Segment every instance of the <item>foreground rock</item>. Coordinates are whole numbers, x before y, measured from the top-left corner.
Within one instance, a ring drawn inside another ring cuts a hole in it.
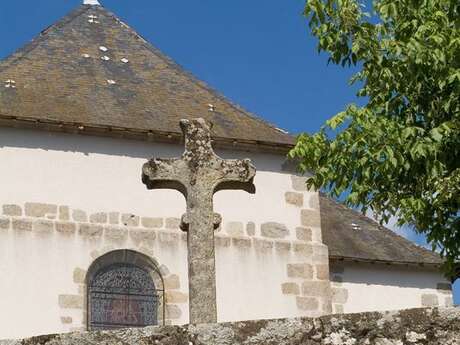
[[[177,326],[149,327],[141,329],[129,329],[125,330],[51,335],[11,341],[0,341],[0,345],[84,345],[88,344],[119,345],[253,345],[380,345],[460,345],[460,308],[438,309],[416,309],[394,312],[381,313],[377,312],[324,317],[317,319],[308,318],[254,321],[230,323]]]

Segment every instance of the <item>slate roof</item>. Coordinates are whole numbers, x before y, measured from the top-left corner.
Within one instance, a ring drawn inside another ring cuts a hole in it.
[[[442,261],[438,254],[416,245],[392,231],[380,225],[376,222],[358,212],[347,207],[323,195],[320,195],[321,222],[323,241],[329,248],[329,254],[331,259],[350,259],[360,261],[407,264],[441,265]]]
[[[104,135],[121,135],[159,141],[180,141],[182,137],[179,125],[179,119],[202,117],[213,123],[213,136],[216,142],[252,146],[257,145],[263,148],[279,148],[285,151],[295,142],[293,137],[243,110],[192,76],[147,42],[134,31],[102,6],[82,5],[61,20],[44,31],[30,43],[0,63],[0,125],[14,125],[44,128],[50,130],[78,131]]]

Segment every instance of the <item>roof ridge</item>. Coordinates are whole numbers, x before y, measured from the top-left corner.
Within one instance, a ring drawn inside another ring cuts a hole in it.
[[[181,65],[157,48],[140,34],[133,28],[122,20],[113,12],[101,6],[100,9],[104,11],[124,26],[131,32],[140,38],[144,42],[144,46],[159,57],[173,69],[187,76],[190,80],[201,88],[211,93],[218,98],[246,116],[263,124],[269,126],[273,129],[281,132],[284,134],[294,137],[292,134],[281,131],[279,129],[276,125],[265,120],[256,114],[245,109],[225,96],[207,83],[197,77],[186,69]]]
[[[21,60],[30,52],[34,49],[41,43],[49,38],[49,33],[56,29],[61,28],[74,20],[86,12],[94,6],[91,5],[81,5],[76,8],[60,19],[56,22],[48,26],[44,29],[27,44],[18,48],[12,53],[5,58],[0,61],[0,73],[9,67],[13,64]]]

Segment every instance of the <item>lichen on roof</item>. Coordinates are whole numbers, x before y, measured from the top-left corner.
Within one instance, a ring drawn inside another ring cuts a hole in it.
[[[400,236],[357,211],[349,208],[342,204],[324,195],[320,195],[320,201],[321,223],[323,242],[328,246],[330,258],[345,260],[349,259],[357,261],[378,262],[421,265],[432,265],[439,266],[442,262],[441,257],[436,253],[421,247]]]
[[[16,81],[13,88],[11,82],[0,85],[0,119],[25,119],[39,123],[76,124],[92,127],[154,133],[171,133],[180,136],[179,119],[202,117],[213,123],[213,136],[218,139],[283,146],[287,149],[293,144],[293,137],[240,108],[181,68],[114,15],[101,6],[87,4],[81,6],[44,31],[30,43],[0,63],[0,79]]]

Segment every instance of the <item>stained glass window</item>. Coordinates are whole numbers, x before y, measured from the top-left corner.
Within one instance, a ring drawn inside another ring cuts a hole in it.
[[[148,272],[144,269],[135,265],[127,263],[113,264],[105,267],[96,272],[90,281],[88,291],[89,313],[89,326],[91,330],[124,328],[133,327],[142,327],[150,325],[156,325],[158,322],[158,306],[159,298],[153,281]]]

